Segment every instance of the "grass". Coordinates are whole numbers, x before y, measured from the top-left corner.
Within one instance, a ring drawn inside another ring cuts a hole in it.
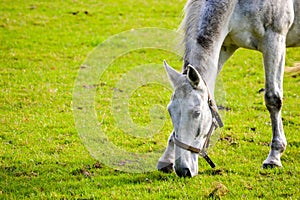
[[[74,86],[80,67],[92,50],[111,36],[128,30],[146,27],[156,27],[176,30],[181,20],[181,12],[185,1],[88,1],[27,1],[0,1],[0,90],[0,199],[173,199],[203,199],[207,198],[238,199],[296,199],[300,198],[299,183],[299,141],[298,132],[300,127],[299,92],[300,76],[285,76],[283,117],[288,146],[282,157],[284,169],[260,170],[262,162],[268,153],[271,134],[270,120],[263,101],[263,94],[258,92],[264,85],[264,75],[260,53],[241,49],[227,62],[220,76],[220,82],[226,93],[224,105],[231,109],[224,114],[225,125],[220,139],[211,150],[211,157],[218,166],[213,171],[203,160],[199,160],[199,175],[191,179],[180,178],[173,174],[164,174],[154,171],[139,173],[123,172],[93,158],[79,136],[75,123],[72,106]],[[160,111],[165,122],[154,137],[134,137],[125,133],[116,124],[112,110],[113,96],[117,90],[118,81],[137,66],[149,64],[160,64],[164,58],[180,71],[181,63],[179,57],[170,52],[157,49],[142,49],[127,53],[115,59],[104,72],[95,88],[95,110],[102,129],[116,146],[129,152],[155,152],[164,148],[169,133],[172,127],[165,109]],[[165,108],[171,95],[171,90],[159,84],[147,84],[132,91],[129,106],[130,116],[135,124],[141,127],[147,126],[150,121],[149,110],[155,103]],[[299,47],[287,51],[287,65],[291,66],[300,61]]]

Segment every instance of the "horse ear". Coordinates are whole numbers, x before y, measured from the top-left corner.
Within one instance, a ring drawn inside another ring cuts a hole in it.
[[[167,73],[169,79],[173,88],[175,88],[178,83],[178,81],[182,75],[182,74],[179,73],[170,66],[169,66],[165,60],[164,61],[164,66]]]
[[[188,65],[187,73],[187,77],[191,85],[195,88],[199,87],[200,86],[201,88],[202,83],[204,84],[203,80],[202,80],[201,76],[198,72],[192,65]]]

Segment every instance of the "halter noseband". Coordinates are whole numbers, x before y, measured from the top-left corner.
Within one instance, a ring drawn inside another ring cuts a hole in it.
[[[202,149],[194,147],[190,145],[184,143],[180,141],[176,138],[175,132],[173,132],[173,136],[174,142],[177,146],[181,148],[189,151],[193,153],[196,153],[203,157],[213,169],[215,166],[215,165],[211,159],[209,157],[207,153],[207,150],[209,146],[210,138],[214,130],[218,128],[218,127],[221,128],[223,127],[223,123],[217,109],[217,107],[213,100],[212,100],[208,89],[208,103],[212,116],[212,123],[210,128],[206,136],[206,139]]]

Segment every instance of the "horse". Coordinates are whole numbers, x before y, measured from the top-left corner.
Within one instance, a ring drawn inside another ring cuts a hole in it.
[[[300,47],[300,0],[192,0],[188,0],[184,9],[184,17],[180,29],[184,32],[183,41],[184,51],[182,73],[178,72],[164,61],[164,66],[174,91],[168,105],[168,109],[174,128],[168,139],[167,147],[158,162],[157,169],[167,173],[175,170],[176,174],[181,177],[192,177],[198,174],[198,155],[203,156],[213,168],[214,164],[206,153],[210,136],[215,129],[223,126],[214,98],[214,91],[217,76],[221,70],[223,65],[239,47],[260,51],[263,56],[263,62],[265,73],[265,92],[264,97],[266,106],[269,112],[272,126],[272,137],[269,154],[262,164],[262,168],[282,167],[281,156],[286,148],[287,142],[284,132],[281,114],[283,93],[283,78],[285,62],[286,47]]]

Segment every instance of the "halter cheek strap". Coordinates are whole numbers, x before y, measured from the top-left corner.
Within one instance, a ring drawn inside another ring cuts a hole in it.
[[[204,158],[213,169],[215,166],[214,162],[211,160],[206,152],[206,151],[194,147],[181,142],[176,138],[175,133],[176,132],[173,132],[173,136],[174,142],[177,146],[184,149],[198,154]]]

